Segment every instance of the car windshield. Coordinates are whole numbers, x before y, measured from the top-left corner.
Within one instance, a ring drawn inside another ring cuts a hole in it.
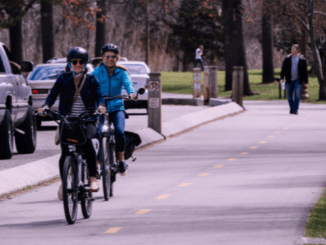
[[[140,64],[128,64],[126,63],[121,65],[125,66],[128,69],[131,74],[147,74],[147,71],[144,65]]]
[[[64,73],[65,71],[65,66],[64,64],[61,66],[41,66],[35,67],[35,68],[32,72],[29,78],[29,80],[51,80],[56,79],[58,75]]]

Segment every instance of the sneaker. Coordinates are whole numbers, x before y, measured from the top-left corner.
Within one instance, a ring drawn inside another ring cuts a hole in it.
[[[58,190],[58,198],[61,202],[63,200],[63,196],[62,185],[62,181],[61,183]]]
[[[91,177],[90,190],[92,192],[97,192],[100,188],[97,183],[97,178],[95,177]]]
[[[294,112],[291,108],[290,113],[291,114],[295,113]]]
[[[298,111],[294,111],[293,114],[298,115]]]
[[[125,176],[127,173],[127,166],[125,162],[124,161],[120,161],[119,163],[118,170],[121,176]]]

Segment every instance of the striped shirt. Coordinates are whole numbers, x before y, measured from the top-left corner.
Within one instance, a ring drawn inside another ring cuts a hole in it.
[[[85,106],[83,102],[80,94],[79,94],[69,114],[71,116],[77,117],[82,113],[87,111]]]

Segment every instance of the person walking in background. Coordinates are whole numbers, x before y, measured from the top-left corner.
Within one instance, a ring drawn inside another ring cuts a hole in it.
[[[307,63],[303,55],[299,54],[300,49],[299,45],[296,44],[292,46],[291,53],[284,59],[282,67],[281,76],[281,81],[282,83],[285,76],[286,82],[287,98],[289,103],[290,109],[290,114],[298,114],[299,105],[301,94],[301,88],[303,83],[308,84],[308,80]]]
[[[204,69],[202,59],[202,57],[201,57],[203,53],[203,46],[201,45],[200,44],[199,48],[196,49],[195,56],[195,63],[193,68],[195,68],[197,66],[198,62],[201,66],[202,72]]]

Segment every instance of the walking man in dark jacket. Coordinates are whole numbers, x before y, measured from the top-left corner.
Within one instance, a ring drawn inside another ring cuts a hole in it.
[[[302,83],[308,84],[308,80],[307,63],[303,55],[299,54],[300,46],[296,44],[292,46],[291,53],[284,59],[282,67],[281,76],[282,83],[285,76],[286,82],[287,98],[289,103],[290,109],[290,114],[298,114],[298,111],[301,94]]]

